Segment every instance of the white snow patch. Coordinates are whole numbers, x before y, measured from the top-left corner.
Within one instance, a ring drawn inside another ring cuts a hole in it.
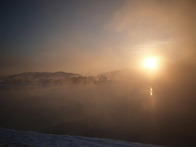
[[[158,146],[146,144],[137,143],[122,141],[107,139],[92,138],[86,137],[74,136],[64,135],[60,135],[46,134],[33,132],[23,131],[19,131],[8,129],[0,128],[0,147],[158,147]]]

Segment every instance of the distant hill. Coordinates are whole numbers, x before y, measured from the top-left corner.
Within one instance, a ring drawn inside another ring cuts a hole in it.
[[[53,86],[60,86],[74,84],[87,84],[91,83],[96,84],[109,82],[122,81],[130,82],[135,83],[136,81],[140,83],[144,83],[146,82],[143,76],[140,76],[139,72],[128,70],[115,70],[117,71],[112,71],[100,74],[96,76],[83,76],[79,74],[75,73],[57,72],[26,72],[18,74],[16,74],[8,76],[1,76],[0,79],[0,89],[13,88],[25,87],[40,86],[44,87]]]
[[[75,84],[89,82],[94,80],[94,78],[89,76],[90,77],[86,77],[79,74],[70,73],[60,72],[56,72],[52,73],[48,72],[26,72],[22,73],[8,76],[4,76],[0,77],[0,88],[12,87],[27,86],[33,86],[37,85],[46,86],[52,86],[68,84]]]
[[[30,80],[34,80],[38,78],[38,79],[41,78],[62,78],[62,77],[64,78],[77,77],[82,75],[72,73],[58,72],[50,73],[52,72],[23,72],[25,73],[16,74],[8,76],[2,76],[0,79],[1,80],[7,81],[12,80],[20,80],[25,79]]]

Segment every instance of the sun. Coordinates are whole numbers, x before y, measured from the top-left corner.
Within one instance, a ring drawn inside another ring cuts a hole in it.
[[[152,58],[146,58],[144,62],[144,65],[146,68],[153,69],[156,67],[156,60],[155,59],[151,57]]]

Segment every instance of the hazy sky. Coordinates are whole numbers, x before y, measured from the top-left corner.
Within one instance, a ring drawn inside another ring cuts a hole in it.
[[[1,0],[0,5],[0,75],[31,71],[59,71],[96,74],[101,72],[126,68],[137,67],[146,56],[154,56],[161,59],[163,65],[167,61],[175,62],[180,61],[194,63],[195,59],[196,19],[196,2],[193,0],[54,0]]]

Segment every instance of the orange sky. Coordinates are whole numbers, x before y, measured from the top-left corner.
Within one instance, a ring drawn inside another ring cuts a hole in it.
[[[25,1],[21,0],[16,4],[13,0],[1,2],[2,12],[0,16],[4,21],[0,27],[1,34],[0,67],[1,75],[30,71],[60,71],[80,73],[84,74],[86,73],[95,74],[107,71],[127,68],[138,67],[145,58],[149,56],[154,56],[162,59],[162,65],[171,62],[182,62],[195,63],[195,49],[196,3],[192,0],[173,0],[169,1],[155,0],[127,0],[118,1],[108,0],[104,1],[86,0],[82,3],[76,0],[72,1],[50,1],[46,2],[34,1]]]

